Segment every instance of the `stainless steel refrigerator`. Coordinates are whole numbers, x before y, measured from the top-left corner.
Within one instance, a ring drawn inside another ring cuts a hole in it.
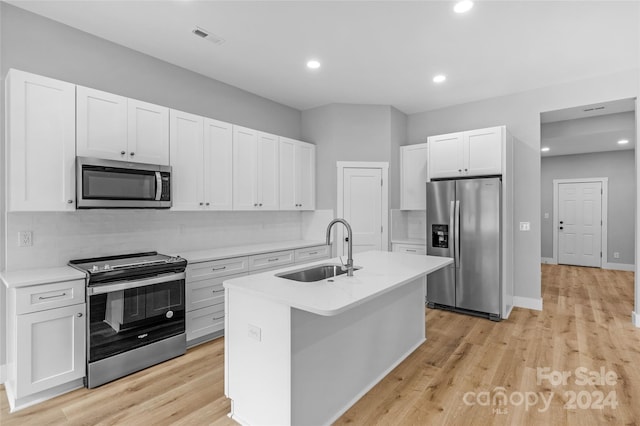
[[[429,307],[438,307],[486,317],[495,320],[499,320],[501,312],[501,178],[481,178],[475,179],[446,180],[427,182],[427,255],[453,257],[454,263],[429,275],[427,282],[427,301]]]

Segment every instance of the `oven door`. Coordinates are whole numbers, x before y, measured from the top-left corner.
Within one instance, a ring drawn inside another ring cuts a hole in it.
[[[162,275],[133,281],[121,281],[91,286],[87,288],[89,314],[88,335],[88,362],[91,363],[174,336],[185,333],[185,272]]]
[[[81,157],[77,157],[76,173],[77,187],[77,208],[167,208],[171,206],[170,193],[170,166],[165,166]]]

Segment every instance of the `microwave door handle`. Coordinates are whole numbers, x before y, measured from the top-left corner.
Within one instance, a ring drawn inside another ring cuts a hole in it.
[[[155,198],[156,202],[161,200],[162,192],[162,183],[161,172],[157,171],[155,172],[156,182],[156,193]]]

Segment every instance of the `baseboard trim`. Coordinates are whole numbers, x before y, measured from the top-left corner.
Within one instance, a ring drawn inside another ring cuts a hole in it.
[[[640,328],[640,314],[639,314],[634,311],[632,311],[632,322],[636,327]]]
[[[557,264],[557,262],[552,258],[546,257],[542,257],[541,259],[541,263],[546,264]]]
[[[514,307],[518,307],[540,311],[542,311],[543,307],[543,302],[542,298],[530,298],[526,297],[514,296],[513,301]]]
[[[603,269],[616,270],[625,271],[629,271],[634,272],[635,270],[635,265],[633,264],[610,263],[609,263],[604,263],[602,267]]]

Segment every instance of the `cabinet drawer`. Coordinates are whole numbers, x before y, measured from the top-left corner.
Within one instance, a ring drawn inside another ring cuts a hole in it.
[[[224,308],[224,304],[219,304],[208,307],[199,309],[186,313],[186,340],[191,341],[196,339],[216,332],[224,329],[224,319],[225,315]]]
[[[330,246],[326,245],[323,245],[300,249],[295,250],[295,263],[301,263],[315,261],[313,260],[325,259],[330,257]]]
[[[406,253],[409,254],[426,255],[426,245],[421,245],[401,244],[393,244],[393,251],[396,252]]]
[[[219,277],[231,275],[248,271],[248,257],[244,257],[232,258],[206,262],[196,263],[188,265],[186,272],[186,277],[187,281],[194,279],[202,279]]]
[[[16,314],[23,314],[78,304],[85,303],[85,280],[75,280],[71,281],[16,288]]]
[[[189,312],[198,309],[218,304],[224,303],[224,293],[223,282],[226,280],[247,275],[246,273],[231,276],[211,278],[202,280],[187,280],[186,285],[186,311]]]
[[[281,252],[275,252],[252,256],[249,259],[249,270],[254,271],[272,269],[275,267],[293,264],[294,260],[294,251],[283,251]]]

